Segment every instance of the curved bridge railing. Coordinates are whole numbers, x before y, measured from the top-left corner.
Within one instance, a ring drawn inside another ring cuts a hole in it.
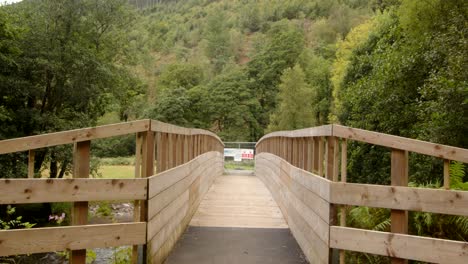
[[[419,211],[453,215],[468,216],[468,191],[460,191],[450,190],[449,164],[450,160],[468,163],[468,150],[454,147],[352,128],[336,125],[328,125],[319,127],[290,131],[275,132],[265,136],[257,143],[256,174],[267,185],[287,220],[293,234],[311,263],[329,263],[332,259],[332,249],[340,249],[340,262],[344,264],[344,251],[348,250],[392,257],[392,263],[405,263],[407,259],[437,263],[468,263],[468,243],[464,241],[456,241],[408,235],[408,211]],[[391,148],[391,186],[347,183],[347,143],[351,140]],[[444,159],[444,189],[414,188],[408,187],[408,152],[414,152]],[[346,227],[346,206],[364,206],[391,209],[391,225],[390,232],[382,232]]]
[[[72,211],[71,226],[38,228],[11,230],[0,230],[0,256],[71,250],[70,263],[86,263],[86,248],[96,248],[134,245],[132,263],[162,263],[188,223],[201,200],[216,176],[222,175],[223,169],[223,142],[214,134],[206,130],[184,128],[152,120],[141,120],[130,122],[47,134],[0,141],[0,154],[29,151],[29,166],[28,175],[18,175],[18,178],[30,177],[26,179],[0,179],[0,204],[50,203],[55,202],[73,202]],[[90,152],[92,140],[125,135],[136,134],[135,179],[90,179]],[[73,143],[73,179],[34,179],[34,150]],[[87,224],[88,214],[88,201],[109,201],[111,200],[135,200],[134,222],[91,225]]]

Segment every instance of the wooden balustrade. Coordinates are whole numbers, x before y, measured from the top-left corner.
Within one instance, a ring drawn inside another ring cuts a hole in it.
[[[344,250],[349,250],[381,255],[391,257],[391,263],[406,263],[408,259],[440,263],[468,263],[468,243],[464,242],[408,235],[408,211],[418,211],[453,215],[468,216],[468,191],[449,190],[449,161],[457,161],[468,163],[468,150],[444,145],[336,125],[328,125],[319,127],[290,131],[274,132],[263,137],[257,142],[256,174],[267,185],[288,221],[293,234],[311,263],[328,263],[334,254],[328,249],[339,249],[340,263],[345,263]],[[357,141],[389,148],[391,152],[391,186],[347,183],[347,145],[348,141]],[[408,187],[408,152],[413,152],[444,159],[444,189],[414,188]],[[391,225],[390,232],[379,232],[346,227],[346,206],[364,206],[391,209]],[[337,212],[341,205],[339,223]]]
[[[221,140],[214,134],[206,130],[184,128],[152,120],[141,120],[125,123],[67,131],[0,141],[0,154],[24,151],[28,151],[28,179],[9,179],[0,179],[0,204],[48,203],[53,202],[73,202],[71,226],[39,228],[0,231],[0,256],[69,250],[71,263],[85,263],[86,248],[110,247],[128,245],[134,245],[132,263],[160,263],[180,235],[198,204],[216,176],[221,175],[223,168],[222,154],[224,146]],[[89,179],[90,140],[123,135],[136,134],[135,179]],[[74,144],[73,159],[73,179],[34,179],[34,150],[65,144]],[[108,200],[135,200],[134,223],[126,223],[91,225],[87,224],[89,201],[105,201]],[[182,213],[178,211],[182,206],[187,209]]]

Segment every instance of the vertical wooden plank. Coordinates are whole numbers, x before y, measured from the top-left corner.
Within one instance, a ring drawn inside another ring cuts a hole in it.
[[[161,136],[162,145],[161,152],[162,160],[161,158],[162,164],[161,169],[162,171],[166,171],[169,167],[169,134],[165,133],[164,132]]]
[[[449,190],[450,188],[450,172],[449,168],[450,164],[450,160],[446,160],[445,158],[444,163],[444,167],[443,171],[444,177],[444,189]]]
[[[183,164],[184,152],[184,135],[178,135],[177,138],[177,157],[177,166]]]
[[[313,138],[309,137],[307,139],[306,137],[307,143],[307,171],[312,172],[313,170]]]
[[[408,186],[408,152],[403,150],[393,149],[391,153],[391,186]],[[408,234],[408,212],[404,210],[391,210],[391,233],[397,233]],[[394,264],[407,263],[407,260],[396,258],[391,258],[391,263]]]
[[[298,155],[297,153],[298,158],[297,163],[297,167],[301,168],[302,169],[304,168],[303,163],[304,165],[304,160],[303,143],[303,138],[297,138],[297,145],[298,151],[297,149]]]
[[[339,181],[339,173],[340,169],[339,164],[340,157],[339,148],[339,141],[337,137],[333,137],[334,144],[333,161],[334,159],[333,170],[333,181]]]
[[[34,178],[34,171],[35,155],[35,151],[33,150],[29,150],[28,157],[28,178]]]
[[[136,140],[134,170],[134,177],[136,178],[140,178],[141,176],[141,169],[142,143],[143,135],[141,132],[136,134]],[[140,201],[136,200],[135,202],[134,200],[134,205],[133,220],[137,223],[140,219]],[[133,264],[137,264],[138,262],[138,247],[139,246],[135,245],[132,248],[132,262]]]
[[[175,146],[174,142],[173,137],[174,139],[174,134],[168,134],[168,169],[170,169],[174,167],[174,161],[175,163],[174,156],[174,151],[175,149],[174,144]]]
[[[74,144],[73,163],[73,178],[88,178],[90,171],[90,141],[84,141],[82,142],[78,142]],[[72,225],[86,225],[88,218],[88,202],[74,202],[73,205],[71,215],[72,213]],[[81,250],[72,250],[70,253],[70,264],[86,264],[86,249]]]
[[[341,146],[341,182],[346,182],[347,180],[347,143],[346,139],[342,139]],[[340,225],[342,226],[346,226],[346,206],[342,205],[340,209]],[[345,264],[345,250],[340,250],[340,264]]]
[[[190,153],[189,144],[189,136],[185,135],[184,137],[183,135],[183,163],[187,163],[190,159],[189,158],[189,151]]]
[[[302,169],[308,171],[308,167],[309,163],[308,161],[309,157],[308,152],[308,138],[302,138]]]
[[[317,138],[318,144],[318,152],[317,150],[318,156],[318,165],[317,169],[318,171],[318,175],[323,177],[323,172],[324,154],[324,144],[323,137],[319,137]]]
[[[316,174],[318,173],[318,146],[317,139],[318,138],[314,137],[312,139],[313,150],[312,148],[312,169],[311,171]]]

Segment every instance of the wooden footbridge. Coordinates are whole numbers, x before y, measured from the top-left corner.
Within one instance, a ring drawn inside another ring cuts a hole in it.
[[[256,144],[255,175],[223,175],[223,142],[214,134],[204,130],[183,128],[151,120],[131,122],[0,141],[0,154],[29,151],[29,179],[0,179],[0,204],[73,202],[71,226],[0,231],[0,256],[69,250],[71,263],[85,263],[86,249],[133,245],[133,263],[253,263],[330,263],[338,259],[345,264],[344,251],[355,251],[392,257],[392,263],[405,263],[407,259],[436,263],[468,263],[468,242],[408,235],[408,211],[419,211],[468,217],[468,192],[449,189],[449,161],[468,162],[468,150],[336,125],[330,125],[293,131],[269,133]],[[90,179],[90,141],[97,139],[118,136],[136,133],[135,179]],[[391,152],[391,186],[346,183],[347,144],[350,140],[389,148]],[[34,179],[34,150],[66,144],[74,144],[74,170],[72,179]],[[444,189],[414,188],[408,187],[408,151],[444,159]],[[135,200],[134,222],[92,225],[87,224],[89,201]],[[346,206],[364,206],[391,209],[391,232],[382,232],[345,227],[346,214],[342,213]]]

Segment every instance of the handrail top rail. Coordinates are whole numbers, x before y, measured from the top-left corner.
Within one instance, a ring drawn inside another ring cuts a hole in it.
[[[214,133],[206,130],[193,128],[185,128],[154,120],[146,119],[139,120],[99,126],[62,131],[43,134],[3,140],[0,141],[0,154],[4,154],[30,150],[61,145],[96,139],[99,139],[136,133],[149,131],[185,135],[207,135],[215,138],[222,144],[223,144],[222,140]]]
[[[257,146],[264,140],[275,137],[287,137],[291,138],[306,137],[312,137],[331,136],[363,142],[380,146],[409,151],[440,158],[468,163],[468,149],[460,148],[451,146],[398,136],[377,132],[361,129],[334,124],[322,126],[288,131],[279,131],[270,133],[264,136],[257,142]]]

